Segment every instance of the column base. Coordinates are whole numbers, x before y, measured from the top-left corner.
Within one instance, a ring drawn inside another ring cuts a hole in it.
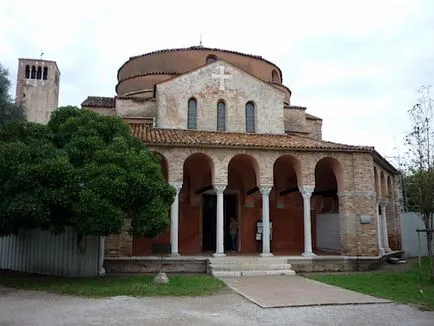
[[[173,252],[175,253],[171,253],[170,256],[171,257],[180,257],[181,255],[177,252]]]
[[[262,253],[258,256],[263,257],[270,257],[274,255],[271,253]]]
[[[101,267],[98,272],[97,275],[100,276],[105,276],[106,272],[104,268],[105,267]]]
[[[303,252],[302,255],[304,257],[313,257],[318,256],[312,252]]]
[[[391,252],[392,251],[391,248],[385,248],[384,250],[387,254],[387,252]]]
[[[224,253],[213,253],[213,256],[216,257],[224,257],[227,255]]]
[[[380,248],[379,251],[379,256],[383,256],[385,254],[385,250],[382,248]]]

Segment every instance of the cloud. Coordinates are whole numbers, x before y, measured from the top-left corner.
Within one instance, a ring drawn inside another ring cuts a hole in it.
[[[16,80],[17,58],[22,57],[39,57],[41,49],[45,52],[44,58],[57,61],[61,74],[60,105],[78,105],[89,95],[113,96],[118,68],[131,56],[160,49],[198,45],[201,34],[205,46],[222,48],[259,55],[279,65],[283,72],[284,82],[293,91],[292,104],[307,106],[309,113],[322,117],[324,138],[343,143],[373,145],[387,156],[395,155],[394,146],[401,141],[408,126],[406,111],[416,100],[415,90],[422,84],[433,84],[434,68],[434,43],[431,38],[434,33],[434,1],[335,1],[236,1],[222,0],[217,3],[205,3],[201,1],[172,1],[162,0],[157,2],[131,1],[116,2],[79,0],[66,3],[55,1],[8,1],[0,13],[0,37],[1,63],[10,70],[12,82]]]

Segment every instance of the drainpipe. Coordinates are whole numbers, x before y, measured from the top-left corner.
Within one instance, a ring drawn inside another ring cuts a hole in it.
[[[104,264],[104,260],[105,242],[105,237],[101,236],[100,238],[99,236],[99,249],[98,262],[98,266],[97,275],[100,276],[104,276],[105,274],[105,270],[103,264]]]

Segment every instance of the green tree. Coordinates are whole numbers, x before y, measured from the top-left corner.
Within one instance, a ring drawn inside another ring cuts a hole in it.
[[[0,126],[0,235],[14,234],[23,228],[41,228],[59,232],[67,225],[73,226],[79,235],[90,235],[105,236],[111,233],[119,233],[125,225],[129,225],[131,234],[139,236],[154,236],[167,228],[169,222],[168,211],[174,197],[174,189],[165,182],[159,162],[145,147],[140,140],[130,135],[129,128],[120,118],[102,116],[92,112],[72,107],[65,107],[53,112],[51,119],[47,126],[19,121],[8,121]]]
[[[434,197],[434,126],[432,100],[430,96],[430,87],[424,86],[418,90],[418,102],[409,111],[411,130],[406,136],[406,142],[409,147],[407,167],[408,169],[408,175],[405,179],[405,195],[410,209],[419,213],[425,225],[427,237],[428,254],[430,258],[430,266],[431,280],[434,281],[434,269],[433,252],[432,243],[433,237]]]
[[[25,120],[25,108],[21,105],[15,104],[12,100],[9,95],[10,83],[7,69],[0,64],[0,123],[10,119],[18,119]]]

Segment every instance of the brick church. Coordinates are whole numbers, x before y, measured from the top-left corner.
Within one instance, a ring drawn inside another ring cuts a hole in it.
[[[130,237],[127,228],[121,235],[109,236],[106,242],[106,257],[150,256],[153,243],[170,243],[172,256],[224,255],[235,252],[239,255],[298,255],[309,256],[333,254],[349,256],[377,256],[400,248],[399,208],[397,178],[399,172],[372,147],[354,146],[322,140],[322,119],[307,113],[306,107],[291,105],[291,89],[283,84],[283,75],[278,66],[260,56],[219,49],[195,46],[188,48],[161,50],[129,58],[119,69],[117,76],[116,97],[88,97],[82,104],[83,108],[104,114],[120,116],[131,125],[132,134],[140,138],[149,149],[158,156],[167,181],[176,188],[177,194],[170,210],[170,228],[155,239]],[[236,219],[235,227],[231,227],[231,218]]]

